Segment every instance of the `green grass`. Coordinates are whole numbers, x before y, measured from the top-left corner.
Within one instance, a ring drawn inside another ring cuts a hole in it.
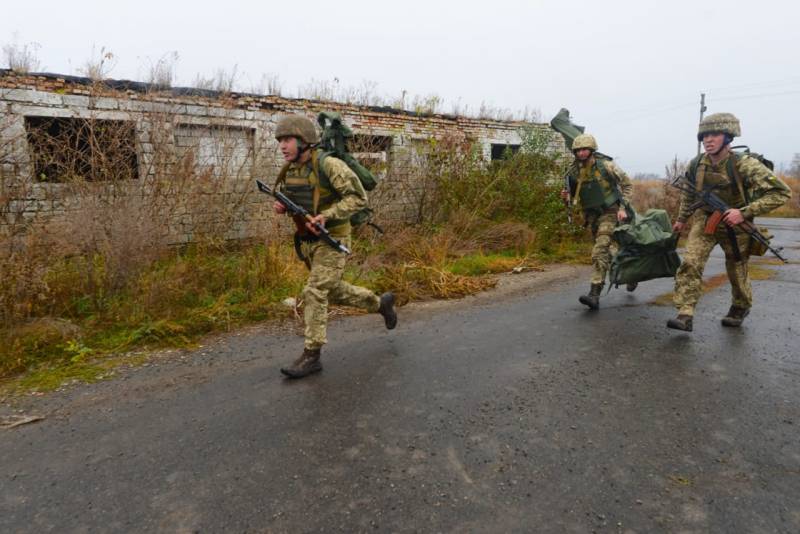
[[[455,260],[447,266],[447,270],[454,274],[468,276],[475,276],[507,272],[511,271],[515,267],[520,266],[526,262],[527,257],[519,255],[511,251],[502,253],[488,254],[477,253],[464,256]]]
[[[108,373],[107,362],[110,356],[138,348],[191,347],[204,335],[271,318],[285,318],[290,312],[279,303],[288,296],[299,293],[305,278],[305,268],[293,259],[291,248],[270,251],[262,245],[235,250],[188,250],[168,257],[143,270],[126,286],[116,292],[106,291],[101,299],[79,293],[83,288],[78,287],[62,308],[58,318],[42,317],[0,329],[0,378],[24,375],[19,384],[44,389],[51,389],[66,380],[77,379],[92,381]],[[54,272],[61,273],[63,283],[75,283],[70,270],[59,266]],[[51,280],[54,287],[60,279],[54,274]]]
[[[195,245],[169,252],[159,259],[135,264],[136,257],[115,263],[113,253],[104,258],[102,250],[35,266],[43,272],[22,298],[18,294],[31,270],[24,261],[14,266],[17,278],[0,279],[0,303],[20,303],[3,310],[4,325],[0,326],[0,380],[44,391],[70,380],[94,381],[108,375],[132,350],[172,347],[193,347],[203,335],[233,330],[249,323],[294,316],[280,301],[300,294],[307,275],[306,267],[295,258],[290,242],[269,245]],[[379,292],[395,290],[401,302],[418,299],[462,297],[494,286],[495,274],[552,262],[588,263],[591,244],[585,231],[567,224],[557,185],[550,184],[545,177],[560,175],[560,163],[542,152],[549,143],[532,129],[524,144],[533,153],[521,154],[486,167],[478,150],[464,152],[456,147],[432,146],[430,171],[436,185],[439,207],[416,226],[396,227],[379,239],[359,238],[345,272],[345,279]]]

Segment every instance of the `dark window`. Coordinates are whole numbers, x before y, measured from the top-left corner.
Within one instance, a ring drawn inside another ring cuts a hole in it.
[[[517,153],[520,149],[520,145],[508,144],[491,144],[491,160],[498,160],[506,158]]]
[[[64,182],[73,180],[100,181],[130,180],[138,178],[138,164],[135,145],[135,125],[130,121],[120,121],[70,118],[58,118],[29,116],[24,119],[36,178],[41,181],[52,182]]]
[[[381,178],[385,177],[389,164],[389,154],[392,142],[392,138],[388,136],[360,135],[354,135],[348,142],[348,149],[360,163],[366,167],[378,177]]]
[[[388,136],[360,135],[354,135],[348,142],[348,148],[351,153],[376,153],[385,152],[389,150],[391,146],[392,138]]]

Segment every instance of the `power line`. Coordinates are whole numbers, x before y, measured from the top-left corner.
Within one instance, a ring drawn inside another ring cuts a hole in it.
[[[714,92],[734,90],[758,87],[772,87],[785,84],[791,84],[800,83],[800,77],[793,77],[780,80],[764,81],[730,86],[707,89],[707,92]]]
[[[691,102],[669,107],[653,110],[646,113],[634,115],[633,117],[625,117],[614,120],[617,123],[623,123],[632,122],[664,113],[690,107],[694,107],[698,104],[695,102]],[[610,115],[603,118],[611,117],[614,115]]]
[[[790,95],[795,94],[800,94],[800,90],[795,90],[791,91],[787,91],[774,93],[765,93],[750,95],[737,96],[713,98],[712,101],[721,101],[738,100],[760,98],[782,96]]]

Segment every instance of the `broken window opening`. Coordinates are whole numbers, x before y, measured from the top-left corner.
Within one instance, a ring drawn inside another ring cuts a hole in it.
[[[372,135],[356,134],[348,142],[348,149],[358,161],[372,172],[380,179],[386,176],[389,163],[389,154],[392,143],[392,137]]]
[[[25,116],[25,126],[36,180],[44,182],[61,183],[77,180],[94,182],[138,179],[138,160],[136,151],[135,124],[131,121]]]
[[[491,146],[491,160],[497,160],[506,159],[510,157],[519,152],[521,146],[517,144],[494,144],[494,142]]]

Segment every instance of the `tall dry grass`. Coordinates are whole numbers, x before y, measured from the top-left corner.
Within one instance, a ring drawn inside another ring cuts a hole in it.
[[[788,203],[770,213],[770,216],[781,217],[800,217],[800,178],[784,175],[779,176],[790,188],[792,192],[792,197]]]
[[[148,345],[182,345],[202,334],[270,317],[286,316],[292,312],[279,304],[282,299],[299,294],[306,274],[287,242],[288,221],[268,215],[258,228],[268,244],[242,240],[244,214],[253,205],[251,175],[271,173],[276,165],[239,130],[221,127],[199,133],[167,116],[151,115],[133,130],[129,124],[91,119],[75,123],[35,123],[16,135],[1,135],[4,174],[0,183],[0,208],[4,222],[0,236],[0,265],[5,275],[0,282],[0,378],[56,362],[70,366],[86,357]],[[559,197],[561,162],[542,132],[527,132],[522,152],[505,160],[487,163],[476,146],[464,139],[443,138],[420,145],[412,165],[393,170],[384,138],[362,136],[350,148],[365,157],[364,162],[387,180],[371,197],[378,221],[391,219],[382,211],[394,194],[406,195],[415,214],[416,225],[388,225],[384,237],[362,228],[348,276],[379,291],[392,288],[403,300],[463,296],[494,285],[494,278],[457,273],[466,260],[477,275],[520,264],[532,265],[542,257],[556,253],[580,231],[567,226]],[[204,136],[214,141],[198,144],[176,142]]]
[[[632,203],[637,211],[642,213],[651,208],[658,208],[667,210],[673,222],[677,216],[680,203],[680,192],[670,185],[669,180],[655,180],[637,180],[633,182],[634,187]],[[792,189],[792,196],[789,202],[783,206],[766,215],[774,217],[800,217],[800,179],[784,176],[779,177]]]
[[[193,296],[221,295],[228,284],[246,293],[252,289],[254,276],[261,288],[271,288],[273,278],[282,279],[287,255],[271,249],[258,252],[240,252],[242,244],[229,244],[246,231],[244,213],[252,199],[250,179],[257,165],[270,165],[257,157],[258,148],[237,129],[213,127],[214,144],[194,144],[188,134],[184,146],[174,142],[176,129],[186,128],[167,115],[150,114],[141,118],[137,128],[130,121],[44,119],[29,120],[25,128],[7,118],[0,129],[0,277],[0,377],[23,370],[37,361],[68,352],[70,344],[104,328],[107,334],[118,325],[130,330],[185,314]],[[247,274],[236,276],[228,272],[224,261],[204,263],[204,258],[219,259],[238,252],[245,256],[235,263]],[[123,338],[117,346],[127,346]]]

